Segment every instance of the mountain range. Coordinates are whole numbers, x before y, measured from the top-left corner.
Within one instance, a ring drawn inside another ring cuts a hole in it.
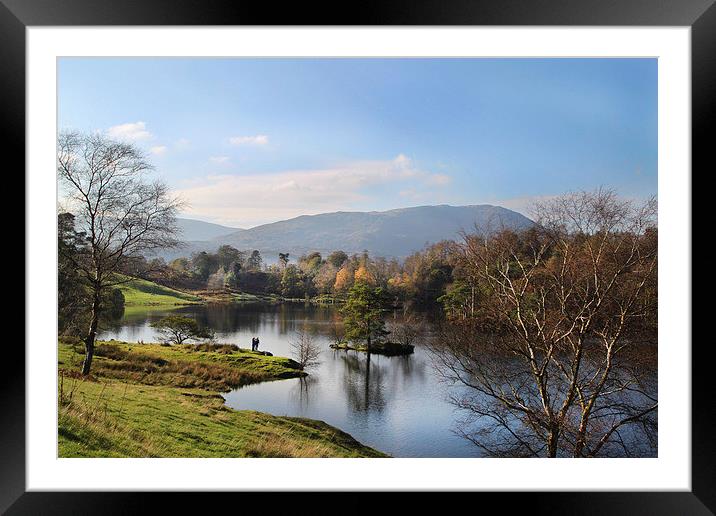
[[[183,241],[187,242],[212,240],[223,236],[242,231],[240,228],[234,228],[192,219],[176,218],[177,224],[179,229],[179,233],[178,237]]]
[[[485,233],[499,228],[524,229],[533,224],[530,219],[514,211],[502,207],[490,205],[474,205],[462,206],[436,205],[367,212],[347,212],[343,211],[313,215],[305,215],[282,221],[262,225],[247,229],[239,229],[188,219],[178,219],[179,225],[183,230],[184,247],[160,254],[168,259],[203,250],[212,251],[225,244],[244,250],[258,249],[267,262],[274,262],[279,252],[289,252],[292,258],[311,251],[326,253],[336,250],[342,250],[350,254],[367,250],[373,256],[403,258],[437,241],[459,238],[461,231]]]

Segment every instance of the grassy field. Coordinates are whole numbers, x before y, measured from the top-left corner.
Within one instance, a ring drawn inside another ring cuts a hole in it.
[[[163,306],[182,305],[198,303],[202,301],[200,297],[163,286],[143,279],[135,278],[126,283],[122,283],[118,287],[123,293],[125,300],[125,306],[129,307],[138,306]]]
[[[300,418],[280,417],[253,411],[236,411],[225,406],[219,393],[244,384],[305,375],[291,359],[272,357],[226,345],[182,346],[142,345],[112,342],[99,343],[90,378],[83,379],[77,373],[82,358],[81,345],[60,342],[59,347],[59,406],[58,437],[60,457],[380,457],[385,455],[358,442],[349,435],[323,422]]]
[[[255,303],[276,303],[281,302],[281,298],[277,296],[269,295],[260,295],[252,294],[244,292],[238,293],[232,293],[232,301],[236,302]]]
[[[161,308],[201,303],[252,303],[273,304],[283,302],[309,302],[323,304],[339,304],[344,300],[328,296],[322,296],[307,300],[302,298],[298,299],[281,297],[276,295],[264,294],[254,294],[232,290],[217,291],[203,290],[192,291],[192,293],[184,292],[146,280],[138,278],[134,278],[118,286],[125,298],[125,313],[150,307]]]

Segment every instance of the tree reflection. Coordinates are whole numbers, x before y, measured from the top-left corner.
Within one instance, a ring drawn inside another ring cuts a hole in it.
[[[344,363],[344,380],[343,384],[348,402],[354,412],[365,412],[373,410],[380,412],[385,408],[386,402],[384,394],[384,384],[385,368],[379,364],[369,355],[361,356],[357,353],[335,352],[342,353],[341,357]]]
[[[317,377],[312,376],[308,376],[299,378],[297,383],[290,390],[289,395],[297,404],[302,411],[307,410],[311,404],[311,389],[315,388],[318,381]]]

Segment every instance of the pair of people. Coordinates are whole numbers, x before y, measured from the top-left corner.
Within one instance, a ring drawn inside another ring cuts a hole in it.
[[[258,337],[254,337],[253,339],[252,337],[252,351],[257,351],[259,346],[259,339]]]

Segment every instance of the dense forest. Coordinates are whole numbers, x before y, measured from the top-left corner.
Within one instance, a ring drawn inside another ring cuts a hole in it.
[[[287,299],[308,299],[341,302],[355,283],[363,281],[374,287],[382,287],[395,302],[409,301],[428,306],[435,305],[445,293],[453,295],[463,289],[456,242],[444,241],[425,248],[402,261],[370,256],[367,252],[349,255],[339,249],[325,256],[316,251],[293,259],[288,253],[279,253],[277,264],[266,265],[258,250],[242,251],[228,245],[221,246],[216,252],[198,252],[189,257],[178,258],[166,263],[162,258],[148,259],[142,256],[132,256],[123,261],[120,271],[128,276],[144,278],[177,289],[197,291],[218,291],[225,290],[275,296]],[[83,235],[74,231],[72,214],[60,214],[60,243],[62,257],[72,250],[77,253],[82,253]],[[70,298],[77,299],[76,292],[83,280],[68,259],[60,265],[61,284],[68,284],[68,303],[60,303],[70,308]]]

